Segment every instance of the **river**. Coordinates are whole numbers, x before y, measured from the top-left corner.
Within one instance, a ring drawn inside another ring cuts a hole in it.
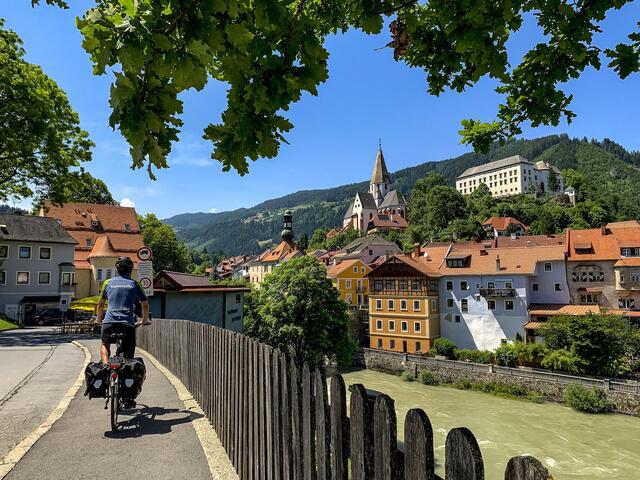
[[[532,455],[544,463],[556,480],[573,479],[586,480],[615,479],[640,480],[640,418],[621,415],[591,415],[578,412],[562,405],[551,403],[537,404],[523,400],[504,399],[483,393],[443,387],[426,386],[416,382],[405,382],[400,377],[370,370],[360,370],[343,374],[346,385],[362,383],[365,387],[383,392],[394,399],[398,421],[398,438],[402,441],[405,415],[410,408],[422,408],[428,415],[433,426],[435,455],[439,474],[443,476],[445,438],[449,430],[455,427],[466,426],[474,433],[481,449],[485,467],[485,477],[489,480],[504,479],[504,469],[509,458],[519,455]]]

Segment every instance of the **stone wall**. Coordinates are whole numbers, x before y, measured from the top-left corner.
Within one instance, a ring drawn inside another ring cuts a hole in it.
[[[442,383],[455,383],[465,380],[480,382],[490,381],[507,385],[514,385],[523,386],[542,395],[546,401],[562,403],[564,391],[568,384],[521,376],[492,373],[493,365],[481,365],[474,369],[460,368],[456,366],[456,362],[452,362],[447,366],[443,365],[446,361],[438,365],[426,364],[414,361],[402,354],[397,354],[364,350],[354,355],[354,365],[397,375],[408,368],[416,373],[421,370],[429,371]],[[617,391],[605,390],[608,398],[615,403],[616,412],[631,415],[640,415],[640,395],[630,394]]]

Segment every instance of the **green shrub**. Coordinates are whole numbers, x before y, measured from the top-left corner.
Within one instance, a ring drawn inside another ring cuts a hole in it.
[[[544,358],[547,351],[545,345],[538,343],[531,343],[515,342],[513,345],[513,351],[519,365],[528,366],[539,367]]]
[[[517,350],[516,352],[517,347],[514,348],[514,344],[503,344],[495,350],[494,355],[494,359],[498,365],[504,366],[515,367],[517,363],[518,355]]]
[[[457,349],[453,352],[457,360],[485,364],[490,364],[493,360],[493,352],[486,350]]]
[[[590,413],[604,413],[613,411],[614,405],[612,401],[608,399],[605,392],[595,387],[588,388],[578,383],[567,386],[564,392],[564,402],[569,406],[579,411]]]
[[[438,355],[444,356],[448,358],[453,358],[456,347],[455,343],[448,339],[444,337],[439,337],[441,338],[436,339],[434,343],[434,349]]]
[[[467,379],[463,379],[458,382],[454,384],[454,387],[458,389],[465,390],[470,390],[474,387],[471,381]]]
[[[553,370],[563,371],[577,374],[583,372],[584,361],[579,356],[573,352],[565,349],[560,349],[549,352],[544,358],[541,363],[542,367]]]
[[[440,383],[437,378],[436,378],[432,372],[424,370],[422,370],[418,372],[417,381],[423,384],[428,385],[437,385]]]
[[[415,380],[415,376],[413,371],[408,369],[406,370],[404,370],[401,374],[401,378],[405,381],[409,382],[413,382]]]
[[[538,404],[544,403],[544,396],[538,392],[532,391],[527,394],[527,399],[532,402],[535,403],[540,403]]]

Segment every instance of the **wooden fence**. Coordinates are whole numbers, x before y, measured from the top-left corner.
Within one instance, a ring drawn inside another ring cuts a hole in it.
[[[329,389],[324,369],[304,365],[300,369],[283,353],[243,335],[204,324],[180,320],[157,320],[149,327],[138,330],[138,344],[153,355],[183,381],[199,403],[212,424],[241,479],[352,480],[442,480],[435,472],[432,426],[426,413],[420,409],[410,409],[404,421],[404,452],[398,449],[394,400],[384,394],[370,395],[360,383],[350,387],[349,416],[344,379],[339,375],[332,375]],[[446,438],[444,471],[446,480],[484,480],[483,459],[475,437],[466,427],[451,429]],[[546,480],[550,475],[537,458],[513,457],[506,466],[504,480]]]

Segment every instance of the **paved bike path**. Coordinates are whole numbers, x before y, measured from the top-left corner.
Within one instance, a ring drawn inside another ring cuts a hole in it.
[[[138,406],[130,415],[122,415],[123,428],[113,434],[110,429],[109,411],[104,409],[104,399],[89,400],[83,396],[84,385],[65,413],[22,459],[5,478],[13,480],[27,480],[44,478],[52,480],[113,478],[142,480],[147,479],[210,479],[211,475],[205,455],[191,422],[196,414],[186,411],[175,390],[162,373],[158,371],[150,361],[146,360],[147,376],[142,392],[137,400]],[[91,351],[93,360],[99,358],[99,343],[96,339],[83,342]]]

